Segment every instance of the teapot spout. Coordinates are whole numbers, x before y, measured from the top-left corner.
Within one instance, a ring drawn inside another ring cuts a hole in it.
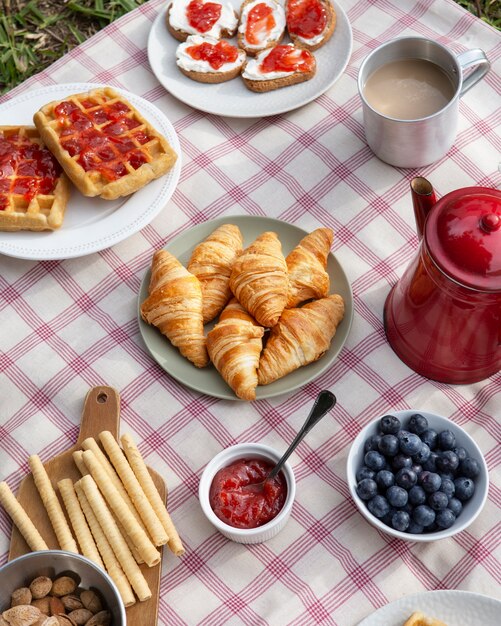
[[[436,203],[436,197],[433,187],[429,181],[422,177],[416,177],[412,179],[410,184],[416,224],[417,234],[420,240],[422,239],[426,217]]]

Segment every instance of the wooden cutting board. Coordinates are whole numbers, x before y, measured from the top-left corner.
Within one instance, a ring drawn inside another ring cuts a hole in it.
[[[81,449],[81,442],[89,437],[96,437],[102,430],[109,430],[118,441],[120,417],[120,398],[118,392],[110,387],[101,386],[93,388],[89,391],[85,400],[78,439],[75,445],[63,453],[46,462],[44,466],[57,493],[57,482],[64,478],[70,478],[76,482],[81,476],[73,461],[72,452]],[[54,532],[30,473],[21,481],[17,498],[51,549],[59,549]],[[149,569],[145,564],[140,566],[152,593],[152,598],[146,602],[138,603],[126,609],[128,623],[132,626],[156,626],[157,622],[161,568],[161,564]],[[31,550],[14,525],[12,534],[9,555],[9,561]],[[164,502],[166,498],[166,489],[164,481],[158,473],[148,468],[155,484]]]

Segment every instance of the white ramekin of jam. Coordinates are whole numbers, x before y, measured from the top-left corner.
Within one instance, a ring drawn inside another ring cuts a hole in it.
[[[277,534],[285,525],[290,515],[295,495],[295,478],[291,467],[287,461],[277,477],[271,481],[263,482],[268,473],[280,458],[280,454],[269,446],[255,443],[244,443],[232,446],[220,452],[208,463],[202,474],[199,486],[199,498],[202,509],[208,520],[226,537],[236,542],[249,544],[267,541]]]

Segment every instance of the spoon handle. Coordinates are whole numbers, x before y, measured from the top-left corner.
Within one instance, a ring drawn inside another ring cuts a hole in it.
[[[336,404],[336,397],[329,390],[324,390],[319,393],[307,418],[303,426],[297,434],[287,450],[267,477],[266,480],[270,480],[276,476],[297,445],[301,442],[304,437],[326,414]]]

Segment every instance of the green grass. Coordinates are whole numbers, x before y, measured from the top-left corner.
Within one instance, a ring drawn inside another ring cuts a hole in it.
[[[142,4],[146,0],[70,0],[64,3],[60,0],[1,0],[3,11],[0,12],[0,94],[5,93],[32,75],[48,67],[51,63],[119,17]],[[501,2],[497,0],[456,0],[460,5],[496,28],[501,29]]]

